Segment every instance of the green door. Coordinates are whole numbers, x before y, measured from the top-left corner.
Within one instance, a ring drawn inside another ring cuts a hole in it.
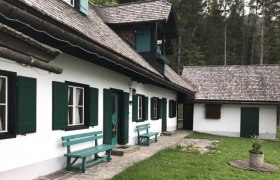
[[[117,132],[118,128],[118,94],[113,93],[112,96],[112,144],[114,145],[118,144],[118,130]]]
[[[166,108],[167,104],[167,100],[168,99],[164,98],[162,100],[162,132],[168,131],[167,130],[167,106]]]
[[[259,108],[241,108],[241,125],[240,136],[243,137],[249,137],[252,135],[259,135]]]

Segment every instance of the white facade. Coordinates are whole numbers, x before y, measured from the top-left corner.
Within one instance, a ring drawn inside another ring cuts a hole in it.
[[[240,137],[241,117],[241,107],[255,107],[259,108],[259,137],[266,139],[276,139],[276,132],[277,108],[276,106],[254,105],[240,105],[222,104],[221,109],[221,119],[205,119],[205,104],[194,104],[193,128],[194,131],[202,132],[207,133],[218,135],[231,136],[236,137]]]
[[[129,87],[135,88],[138,93],[149,97],[149,120],[141,123],[132,122],[132,104],[129,108],[129,144],[135,144],[136,138],[136,133],[135,126],[146,123],[151,123],[151,131],[156,131],[161,132],[162,120],[150,120],[150,98],[154,96],[161,98],[167,98],[167,103],[169,99],[176,100],[177,92],[151,85],[143,85],[140,83],[132,82],[130,77],[121,74],[86,61],[64,54],[57,56],[57,58],[50,63],[63,68],[63,73],[59,75],[35,68],[31,67],[27,67],[18,63],[6,59],[0,58],[0,70],[15,72],[21,76],[31,77],[37,79],[37,104],[36,133],[28,134],[25,136],[19,135],[15,138],[0,140],[0,180],[9,179],[31,179],[40,176],[65,168],[67,159],[62,156],[66,152],[66,148],[62,147],[61,137],[68,135],[93,131],[103,130],[103,88],[109,88],[120,89],[125,92],[129,92]],[[72,131],[52,130],[52,81],[57,81],[62,82],[69,81],[79,83],[86,84],[99,89],[99,110],[98,125],[93,128]],[[177,126],[177,119],[167,117],[167,131],[175,130]],[[168,104],[167,111],[168,112]]]

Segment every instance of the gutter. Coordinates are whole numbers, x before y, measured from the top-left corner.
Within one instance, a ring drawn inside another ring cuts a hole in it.
[[[152,81],[160,84],[183,93],[194,95],[194,92],[174,84],[155,74],[143,68],[132,63],[128,58],[122,57],[113,53],[112,52],[101,47],[95,43],[89,41],[81,38],[58,27],[29,13],[10,4],[4,1],[0,1],[0,15],[7,19],[11,21],[15,21],[22,24],[26,25],[35,30],[39,32],[44,33],[51,37],[55,39],[69,44],[74,47],[79,48],[85,52],[93,54],[99,56],[99,57],[128,69],[138,74],[143,77],[150,79]],[[59,38],[63,37],[63,39]]]

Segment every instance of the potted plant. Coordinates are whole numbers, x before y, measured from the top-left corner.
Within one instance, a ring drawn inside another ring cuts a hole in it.
[[[256,167],[261,167],[263,166],[264,158],[264,154],[261,150],[262,145],[263,141],[264,140],[261,140],[259,136],[254,135],[250,137],[252,137],[252,147],[249,151],[249,166]]]

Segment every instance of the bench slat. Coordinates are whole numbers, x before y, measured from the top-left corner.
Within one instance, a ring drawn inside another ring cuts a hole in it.
[[[62,140],[67,140],[71,139],[80,138],[84,137],[91,136],[98,134],[102,134],[102,131],[98,131],[94,132],[91,132],[79,134],[66,136],[62,137]]]
[[[149,137],[149,138],[155,135],[158,135],[160,133],[156,132],[148,132],[150,133],[145,133],[138,136],[141,137]]]
[[[68,146],[69,146],[82,143],[85,142],[91,141],[99,139],[101,139],[104,137],[101,135],[97,136],[95,136],[84,138],[82,138],[70,141],[64,142],[62,143],[63,147]]]
[[[89,148],[84,149],[75,151],[70,153],[65,154],[64,156],[69,157],[81,158],[91,156],[89,155],[97,154],[97,153],[112,149],[113,147],[114,149],[114,145],[107,145],[103,144],[103,145],[94,146]]]

